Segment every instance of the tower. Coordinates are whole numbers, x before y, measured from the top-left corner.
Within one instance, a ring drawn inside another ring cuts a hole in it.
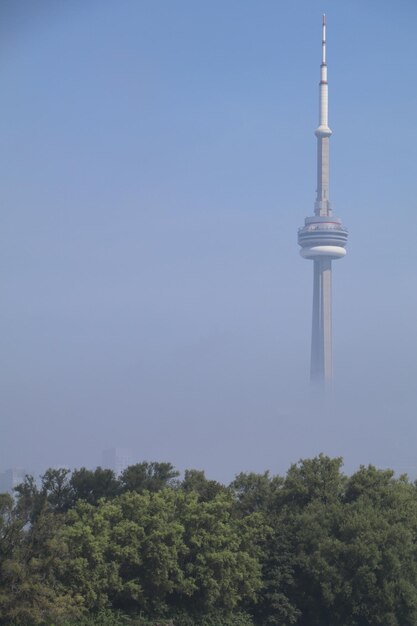
[[[329,140],[332,133],[328,125],[328,92],[326,50],[326,20],[323,14],[322,29],[322,60],[320,70],[319,97],[319,125],[315,132],[317,139],[317,193],[313,216],[305,218],[305,224],[298,232],[298,242],[301,247],[300,253],[302,257],[313,261],[314,268],[311,361],[311,381],[327,385],[332,379],[332,309],[331,305],[332,269],[332,261],[346,256],[347,231],[342,225],[341,220],[333,215],[329,199]]]

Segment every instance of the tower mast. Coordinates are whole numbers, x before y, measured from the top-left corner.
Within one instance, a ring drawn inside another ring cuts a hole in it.
[[[328,125],[328,89],[326,51],[326,18],[323,14],[322,25],[322,57],[320,69],[319,98],[319,125],[315,132],[317,140],[317,192],[314,208],[314,216],[305,218],[305,225],[298,232],[298,242],[301,247],[300,253],[303,258],[310,259],[314,261],[313,282],[313,304],[311,358],[311,381],[323,384],[329,384],[332,378],[332,298],[331,294],[332,278],[332,261],[346,255],[347,232],[342,225],[341,220],[333,215],[329,199],[329,140],[332,132]]]
[[[320,68],[319,99],[319,125],[315,132],[317,139],[317,193],[315,205],[315,215],[327,216],[331,214],[329,199],[329,139],[332,133],[328,125],[328,87],[327,74],[326,51],[326,18],[323,14],[322,23],[322,60]]]

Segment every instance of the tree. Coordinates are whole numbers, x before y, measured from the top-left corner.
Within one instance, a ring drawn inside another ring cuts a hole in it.
[[[417,535],[417,507],[416,488],[405,479],[395,480],[392,472],[381,472],[372,467],[362,468],[348,479],[340,473],[340,460],[320,456],[291,467],[284,484],[280,509],[277,513],[274,526],[276,537],[287,537],[291,568],[285,595],[299,614],[296,624],[300,626],[320,626],[325,623],[334,626],[409,626],[416,623],[417,558],[415,543]],[[284,554],[282,543],[274,554],[268,553],[279,561]],[[283,570],[278,568],[275,589],[283,589],[279,574]],[[264,623],[286,624],[284,621],[271,622],[272,611]]]
[[[171,463],[163,462],[143,462],[128,467],[121,475],[120,479],[123,491],[132,491],[140,493],[146,490],[152,492],[156,492],[166,487],[177,487],[177,482],[176,480],[180,473],[173,467]]]
[[[24,523],[33,522],[42,511],[46,502],[46,494],[41,492],[37,486],[34,477],[30,475],[26,475],[23,483],[17,485],[14,489],[16,496],[16,511],[19,517],[24,520]]]
[[[280,498],[280,506],[287,503],[293,506],[305,507],[309,502],[320,501],[326,504],[334,503],[340,499],[344,493],[346,481],[346,477],[342,474],[341,469],[343,462],[342,457],[332,458],[322,454],[312,459],[302,460],[297,464],[291,465],[288,471],[283,485],[282,494]]]
[[[46,497],[49,507],[58,512],[62,512],[67,510],[72,506],[74,499],[73,490],[69,478],[71,471],[65,468],[50,468],[41,476],[42,484],[41,491]]]
[[[98,611],[104,608],[110,604],[110,600],[121,588],[121,581],[119,573],[119,564],[111,558],[111,539],[112,527],[120,521],[121,517],[120,507],[115,502],[102,500],[95,506],[79,499],[73,508],[66,514],[65,523],[65,537],[69,547],[70,558],[66,570],[66,582],[68,586],[83,595],[85,604],[89,610]]]
[[[182,490],[167,488],[154,493],[147,491],[141,493],[127,492],[111,501],[100,500],[95,507],[79,500],[74,510],[68,511],[66,535],[71,556],[68,566],[68,585],[83,594],[88,608],[97,610],[109,603],[115,608],[135,613],[143,612],[149,616],[169,616],[180,610],[200,614],[227,614],[236,609],[248,599],[254,599],[260,586],[260,569],[255,538],[259,534],[261,526],[256,515],[244,519],[235,519],[233,512],[233,501],[230,494],[220,494],[208,502],[201,502],[196,492],[186,493]]]
[[[117,607],[146,611],[148,614],[164,615],[168,607],[168,599],[174,592],[183,589],[184,577],[180,565],[180,560],[186,549],[183,538],[183,528],[177,507],[177,493],[169,488],[153,493],[147,491],[141,494],[130,492],[119,497],[117,503],[120,508],[120,520],[112,528],[110,553],[112,560],[118,563],[122,585],[114,600]]]
[[[81,499],[91,504],[96,504],[102,498],[114,499],[119,494],[121,487],[120,483],[112,470],[99,467],[92,471],[84,467],[74,471],[71,477],[70,483],[73,493],[74,500]]]
[[[68,547],[62,533],[62,517],[46,509],[39,513],[33,523],[28,527],[9,506],[6,518],[3,518],[1,545],[2,558],[0,566],[0,623],[22,626],[38,625],[80,616],[83,611],[83,597],[65,586],[64,580],[68,557]]]
[[[18,516],[13,498],[9,493],[0,494],[0,563],[11,557],[15,548],[19,543],[22,533],[24,527],[26,522],[26,518],[22,518]]]
[[[242,515],[248,515],[254,512],[261,512],[268,513],[274,508],[276,499],[282,490],[283,480],[280,476],[275,476],[271,477],[268,471],[262,474],[252,473],[242,473],[238,474],[230,485],[230,488],[236,499],[236,510]]]
[[[208,480],[205,475],[204,471],[192,469],[185,471],[184,478],[181,484],[181,488],[184,492],[189,493],[193,492],[196,493],[201,501],[209,501],[215,498],[218,494],[226,491],[226,487],[220,483],[214,480]]]
[[[244,519],[237,519],[233,513],[233,497],[227,493],[220,493],[210,501],[201,502],[195,492],[178,498],[179,517],[184,527],[184,542],[187,549],[181,556],[181,568],[184,574],[183,592],[174,596],[174,603],[185,608],[192,613],[202,613],[220,609],[229,612],[254,599],[261,585],[258,543],[258,534],[263,532],[263,527],[259,516],[255,514]]]
[[[146,492],[142,494],[128,492],[110,501],[100,500],[96,507],[79,500],[75,509],[69,512],[67,520],[67,534],[72,556],[69,566],[71,584],[84,592],[89,608],[97,610],[111,602],[113,607],[136,612],[144,611],[150,614],[162,614],[166,611],[168,595],[182,583],[182,573],[179,566],[179,553],[185,549],[182,539],[182,527],[177,518],[175,501],[177,492],[168,489],[155,493]]]

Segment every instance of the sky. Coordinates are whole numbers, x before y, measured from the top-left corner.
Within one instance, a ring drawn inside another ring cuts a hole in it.
[[[203,468],[209,477],[228,482],[239,471],[285,472],[290,463],[321,453],[344,457],[346,472],[369,462],[417,477],[417,249],[415,239],[417,228],[417,3],[413,0],[322,0],[123,0],[2,0],[0,7],[0,288],[0,413],[1,417],[0,470],[21,465],[36,474],[50,466],[96,467],[105,448],[130,447],[135,460],[171,461],[178,469]],[[348,255],[333,266],[334,393],[325,407],[318,405],[308,388],[313,266],[298,255],[297,230],[315,206],[316,139],[322,12],[327,14],[331,196],[332,207],[349,231]]]

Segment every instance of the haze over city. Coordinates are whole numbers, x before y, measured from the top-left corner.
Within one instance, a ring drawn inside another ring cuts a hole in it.
[[[417,73],[417,4],[411,0],[337,3],[330,0],[194,2],[114,1],[65,2],[4,2],[0,9],[1,104],[0,111],[2,304],[1,309],[1,468],[23,466],[38,472],[49,466],[93,467],[101,462],[101,450],[115,446],[130,447],[136,460],[170,461],[180,469],[203,468],[209,477],[227,481],[240,471],[284,472],[291,462],[320,453],[343,456],[348,471],[368,462],[417,475],[417,354],[417,250],[413,236],[417,228]],[[331,202],[349,232],[348,256],[334,267],[333,314],[334,395],[324,408],[316,403],[309,387],[312,267],[299,256],[296,230],[313,211],[316,183],[316,129],[322,12],[327,14],[328,40]]]

